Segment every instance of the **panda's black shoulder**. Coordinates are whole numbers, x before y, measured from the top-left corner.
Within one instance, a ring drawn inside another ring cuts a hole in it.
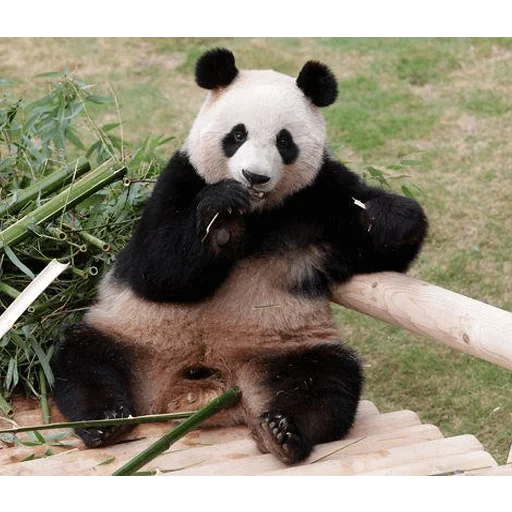
[[[333,158],[326,153],[323,159],[322,164],[313,183],[296,194],[292,198],[292,203],[300,203],[304,206],[307,205],[308,211],[319,213],[327,209],[330,210],[334,202],[338,208],[345,206],[343,205],[351,206],[353,202],[351,192],[359,187],[361,183],[361,178],[341,162]]]
[[[169,209],[175,209],[180,207],[187,203],[191,197],[198,193],[206,184],[205,180],[198,174],[195,168],[190,161],[188,155],[181,150],[174,153],[161,173],[158,179],[152,194],[146,206],[146,214],[153,211],[161,214],[166,213]]]
[[[358,175],[349,169],[346,165],[326,154],[313,186],[315,190],[323,194],[332,191],[338,194],[340,190],[350,191],[359,186],[361,179]]]

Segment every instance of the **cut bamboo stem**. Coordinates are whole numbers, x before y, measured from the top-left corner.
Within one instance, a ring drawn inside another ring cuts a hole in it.
[[[166,434],[119,469],[113,473],[113,476],[127,476],[132,475],[139,469],[165,451],[175,442],[204,421],[216,413],[223,409],[233,405],[240,399],[240,391],[238,387],[233,387],[228,390],[210,402],[204,407],[200,409],[177,427]]]
[[[89,245],[97,248],[105,252],[110,251],[110,245],[106,242],[92,235],[86,231],[78,231],[78,235],[83,239],[85,243]]]
[[[41,225],[49,221],[65,211],[71,208],[99,190],[116,180],[122,178],[126,171],[126,167],[106,167],[106,163],[76,181],[66,189],[43,205],[28,214],[0,233],[0,251],[6,246],[12,246],[20,242],[32,234],[31,228],[36,225]]]
[[[18,319],[44,291],[69,265],[60,263],[53,259],[19,295],[9,306],[0,317],[0,339],[8,332]]]
[[[78,178],[90,170],[90,164],[85,158],[81,157],[76,162],[66,165],[60,170],[54,172],[46,177],[24,189],[17,191],[17,196],[15,200],[8,198],[4,204],[0,205],[0,218],[7,214],[12,215],[16,214],[25,205],[39,196],[44,197],[64,186],[74,179]]]

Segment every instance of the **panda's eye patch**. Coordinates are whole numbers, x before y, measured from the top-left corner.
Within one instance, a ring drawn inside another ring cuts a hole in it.
[[[241,123],[234,126],[228,134],[226,134],[222,140],[222,146],[225,156],[228,158],[232,157],[236,152],[244,143],[247,139],[248,133],[246,128],[244,124]]]
[[[283,129],[276,135],[276,146],[285,164],[290,164],[294,162],[297,158],[299,154],[299,148],[295,143],[291,134],[287,129]]]

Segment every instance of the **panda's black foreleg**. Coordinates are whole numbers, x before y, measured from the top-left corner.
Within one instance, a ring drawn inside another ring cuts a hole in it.
[[[84,323],[74,325],[67,330],[64,340],[56,352],[52,364],[55,379],[54,396],[59,410],[71,421],[118,418],[135,415],[128,387],[128,360],[127,355],[114,340]],[[88,447],[95,447],[110,443],[127,430],[123,427],[90,427],[75,430]]]
[[[260,448],[276,455],[279,459],[288,464],[297,462],[307,457],[315,444],[340,439],[348,432],[353,423],[363,387],[363,376],[361,364],[353,352],[340,343],[330,343],[262,357],[259,362],[263,375],[263,396],[268,397],[263,405],[261,413],[254,418],[251,426]]]

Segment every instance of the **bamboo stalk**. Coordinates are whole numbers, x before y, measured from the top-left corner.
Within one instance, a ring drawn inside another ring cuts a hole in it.
[[[47,392],[46,379],[44,372],[42,368],[40,368],[38,374],[39,372],[40,392],[40,403],[42,412],[43,420],[45,424],[49,424],[51,421],[51,415]]]
[[[12,287],[6,283],[0,281],[0,292],[4,293],[4,294],[13,299],[15,299],[19,296],[21,292]]]
[[[181,412],[177,413],[162,414],[120,418],[92,420],[86,420],[70,422],[61,422],[19,427],[8,429],[0,430],[0,434],[16,434],[24,432],[56,429],[71,428],[108,427],[124,425],[133,425],[160,422],[166,422],[181,419],[185,419],[192,416],[195,412]]]
[[[20,242],[32,234],[30,228],[34,225],[40,225],[47,222],[76,205],[97,191],[123,176],[126,172],[126,168],[121,166],[111,167],[106,167],[104,164],[76,181],[63,191],[43,205],[28,214],[0,233],[0,251],[6,246],[12,246]]]
[[[200,409],[174,429],[169,432],[113,473],[113,476],[128,476],[132,475],[139,469],[165,451],[175,442],[208,418],[223,409],[233,405],[240,399],[240,391],[238,387],[234,387],[229,389]]]
[[[85,243],[97,248],[105,252],[110,251],[110,245],[106,242],[92,235],[86,231],[78,231],[78,235],[83,239]]]
[[[67,165],[28,187],[17,192],[17,199],[10,204],[8,200],[0,206],[0,218],[7,214],[13,215],[18,212],[21,208],[34,199],[39,195],[42,197],[49,195],[60,187],[66,185],[71,181],[81,176],[90,170],[90,164],[84,157],[80,157],[76,162]]]

